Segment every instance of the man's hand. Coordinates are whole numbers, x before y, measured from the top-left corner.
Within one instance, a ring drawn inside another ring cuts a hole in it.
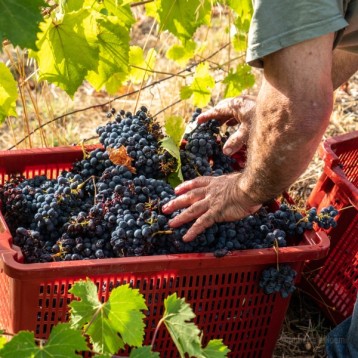
[[[242,146],[247,143],[250,129],[252,116],[254,115],[256,102],[254,97],[250,96],[240,96],[233,98],[228,98],[221,101],[213,108],[199,115],[197,119],[200,124],[212,119],[219,121],[221,125],[225,123],[228,125],[235,125],[240,124],[238,130],[233,134],[230,137],[225,144],[223,150],[224,154],[229,155],[233,154],[241,149]]]
[[[204,176],[183,183],[176,188],[175,193],[180,196],[167,204],[163,207],[164,214],[169,214],[180,209],[187,208],[168,223],[171,227],[175,228],[190,222],[195,221],[191,227],[184,236],[183,240],[187,242],[192,240],[210,226],[217,222],[232,221],[238,220],[257,211],[262,206],[251,201],[249,197],[239,189],[239,182],[241,174],[237,173],[218,177],[208,177]]]

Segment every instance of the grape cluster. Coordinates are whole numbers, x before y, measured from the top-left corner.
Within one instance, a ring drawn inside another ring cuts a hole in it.
[[[205,176],[209,175],[216,176],[232,172],[233,170],[233,165],[235,161],[230,157],[223,154],[222,149],[223,145],[227,139],[228,135],[221,136],[219,127],[220,125],[218,121],[214,120],[209,121],[197,126],[190,132],[185,134],[184,137],[185,147],[180,150],[183,177],[186,180],[192,179],[198,176]],[[196,117],[202,112],[198,108],[193,115],[192,121],[195,121]]]
[[[115,121],[107,123],[105,126],[98,127],[96,131],[99,136],[100,143],[106,148],[118,148],[122,146],[126,148],[128,155],[132,158],[136,172],[140,175],[146,175],[147,177],[164,178],[160,169],[160,151],[159,140],[163,137],[160,126],[152,117],[148,115],[148,111],[146,107],[142,106],[140,110],[134,115],[130,112],[126,112],[123,110],[116,114],[114,110],[108,114],[108,118],[115,114]]]
[[[271,267],[266,269],[262,272],[260,281],[259,286],[263,289],[266,294],[271,294],[277,292],[279,292],[283,298],[286,298],[295,290],[294,281],[297,274],[289,265],[285,264],[279,266],[278,270],[276,267]]]
[[[307,215],[309,223],[315,223],[319,226],[318,227],[322,228],[326,230],[332,227],[336,227],[337,223],[334,218],[338,215],[338,210],[336,209],[331,205],[329,206],[321,209],[320,213],[318,214],[317,215],[317,210],[314,206],[308,211],[308,215]]]
[[[128,112],[112,110],[107,117],[115,117],[115,121],[99,127],[97,131],[104,148],[98,148],[88,153],[84,151],[84,158],[74,163],[72,169],[61,173],[57,178],[51,179],[41,176],[30,179],[16,176],[0,187],[2,210],[12,235],[14,244],[21,247],[26,263],[39,262],[81,260],[135,256],[201,252],[211,252],[217,257],[222,257],[234,250],[257,249],[286,246],[293,243],[293,238],[299,238],[305,230],[312,228],[314,223],[326,227],[335,225],[333,218],[338,212],[332,207],[325,209],[318,215],[314,208],[303,214],[285,204],[269,209],[264,207],[254,214],[235,222],[214,224],[191,242],[183,242],[182,238],[192,224],[188,224],[172,230],[167,223],[181,211],[165,216],[161,210],[162,206],[175,197],[174,191],[166,180],[177,164],[172,156],[160,147],[159,141],[162,137],[160,127],[151,117],[144,106],[134,115]],[[180,150],[184,179],[190,179],[203,175],[221,175],[232,171],[232,160],[221,152],[227,136],[220,136],[218,122],[213,120],[197,127],[185,136],[185,143]],[[111,150],[124,146],[131,159],[131,165],[119,163],[111,155]],[[199,115],[200,110],[195,111],[193,120]]]

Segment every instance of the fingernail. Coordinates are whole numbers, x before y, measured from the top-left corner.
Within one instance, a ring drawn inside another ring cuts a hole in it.
[[[224,148],[223,150],[224,154],[228,155],[232,155],[230,154],[234,151],[232,149],[228,147],[229,148]]]

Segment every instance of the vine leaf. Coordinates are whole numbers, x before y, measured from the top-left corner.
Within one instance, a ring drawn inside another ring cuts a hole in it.
[[[226,345],[224,345],[222,339],[213,339],[215,340],[210,340],[207,346],[203,349],[203,353],[204,357],[209,358],[226,358],[230,351]]]
[[[255,83],[255,78],[251,71],[251,67],[245,64],[239,64],[236,69],[236,71],[230,70],[229,74],[224,78],[223,83],[226,84],[225,94],[224,94],[226,98],[230,97],[234,97],[240,95],[243,90],[253,86]]]
[[[173,60],[179,64],[180,65],[184,66],[188,61],[190,59],[193,57],[196,49],[196,43],[192,40],[188,40],[183,44],[175,44],[173,45],[167,50],[166,55],[167,58]]]
[[[185,131],[186,126],[183,117],[179,116],[171,116],[165,119],[165,128],[166,134],[172,138],[177,147],[180,147]]]
[[[106,149],[109,155],[109,158],[114,164],[126,166],[128,170],[134,173],[136,172],[135,168],[131,165],[133,159],[129,156],[125,147],[123,146],[120,147],[116,149],[108,147],[107,149]]]
[[[179,184],[184,181],[184,180],[181,169],[181,164],[180,151],[179,147],[175,142],[170,136],[166,136],[168,137],[163,138],[160,143],[160,146],[167,151],[176,159],[178,164],[175,172],[170,174],[168,177],[168,181],[172,187],[176,187]]]
[[[132,66],[130,71],[129,78],[134,84],[138,84],[142,82],[147,80],[151,73],[145,70],[154,70],[156,59],[157,54],[154,49],[150,49],[144,59],[144,54],[143,49],[138,46],[131,46],[129,53],[129,62],[130,66]]]
[[[144,334],[144,329],[145,325],[143,320],[146,316],[140,310],[148,310],[143,296],[138,289],[131,289],[128,284],[117,287],[112,292],[109,299],[110,312],[109,310],[109,318],[120,333],[124,341],[129,345],[137,347],[142,345]]]
[[[120,24],[115,16],[106,16],[106,19],[98,19],[97,22],[99,29],[98,37],[99,55],[98,68],[94,71],[90,71],[87,76],[87,79],[96,90],[100,90],[107,81],[115,74],[117,75],[117,79],[121,82],[125,79],[128,73],[129,49],[129,32],[127,28]]]
[[[80,331],[70,328],[70,323],[61,323],[52,328],[48,341],[43,347],[39,347],[34,343],[34,332],[22,331],[15,336],[7,343],[4,346],[0,351],[0,356],[3,358],[13,358],[15,353],[17,357],[21,358],[38,356],[44,358],[59,358],[63,357],[78,358],[77,351],[86,351],[90,350],[87,346],[85,338]]]
[[[156,0],[151,9],[150,14],[153,14],[153,7],[155,6],[157,14],[155,17],[160,23],[160,29],[169,31],[182,41],[189,39],[191,39],[195,32],[201,25],[210,23],[211,5],[211,1],[207,0],[184,0],[178,1]]]
[[[141,346],[144,335],[144,314],[140,311],[147,309],[144,298],[137,289],[132,289],[127,285],[120,286],[112,290],[111,294],[107,302],[102,304],[98,299],[96,286],[91,280],[87,279],[86,281],[80,281],[74,284],[70,291],[71,293],[80,298],[80,301],[73,301],[70,303],[71,311],[71,322],[72,326],[78,329],[84,327],[89,337],[95,351],[102,353],[108,353],[115,354],[119,349],[123,348],[125,343],[134,346]]]
[[[17,86],[16,82],[9,69],[6,65],[0,62],[0,124],[4,121],[7,116],[17,116],[16,111],[16,100],[18,96],[17,90]]]
[[[166,298],[164,302],[165,311],[163,317],[164,323],[170,334],[181,356],[184,357],[186,352],[191,357],[202,357],[201,343],[199,335],[200,331],[195,324],[191,320],[196,317],[189,304],[185,302],[184,298],[177,298],[176,292]]]
[[[104,0],[101,5],[106,9],[109,14],[116,16],[119,22],[129,30],[131,27],[135,22],[135,20],[133,14],[129,5],[125,1],[117,0]],[[102,2],[97,2],[99,6]],[[101,8],[100,11],[102,10]]]
[[[31,54],[37,59],[39,67],[39,80],[46,80],[59,86],[72,96],[83,81],[89,70],[95,70],[98,65],[98,59],[99,51],[97,41],[97,28],[94,15],[96,12],[83,8],[81,10],[64,14],[62,20],[58,22],[51,18],[46,20],[40,24],[41,33],[37,42],[38,51]]]
[[[212,76],[209,71],[209,64],[206,62],[197,65],[192,84],[188,86],[183,86],[180,91],[180,95],[181,99],[188,99],[192,97],[192,101],[194,105],[201,108],[206,106],[209,102],[211,97],[211,90],[214,88],[215,84],[214,78]]]
[[[145,346],[137,348],[136,348],[132,350],[129,357],[132,358],[160,358],[160,356],[158,352],[153,352],[151,349],[153,348],[150,346]]]
[[[7,0],[0,2],[0,42],[3,39],[8,39],[15,46],[19,46],[23,48],[35,49],[36,36],[39,24],[42,19],[41,11],[41,7],[47,4],[42,0]]]
[[[2,349],[7,341],[6,337],[2,336],[3,332],[4,331],[0,330],[0,350]]]
[[[214,358],[227,357],[227,355],[230,351],[222,342],[222,340],[211,340],[205,348],[201,347],[202,334],[192,320],[192,319],[196,317],[189,304],[185,302],[185,298],[178,298],[176,292],[166,298],[164,302],[165,311],[163,315],[163,320],[182,358],[187,355],[191,357],[193,356],[199,358]]]

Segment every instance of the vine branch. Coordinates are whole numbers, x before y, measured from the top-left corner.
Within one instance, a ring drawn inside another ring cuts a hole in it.
[[[208,56],[194,63],[182,70],[176,73],[168,75],[168,76],[159,80],[155,81],[150,84],[143,87],[137,90],[132,91],[123,95],[117,96],[103,103],[90,106],[83,108],[77,109],[66,113],[56,117],[48,121],[37,127],[31,131],[24,137],[16,143],[8,148],[7,150],[11,150],[15,148],[33,134],[39,130],[52,123],[67,116],[71,115],[91,109],[99,108],[107,105],[119,99],[121,99],[137,93],[145,89],[150,88],[165,81],[177,76],[181,75],[182,73],[189,72],[195,67],[199,65],[199,64],[208,60],[227,47],[230,43],[228,42],[222,46],[217,50],[212,53]],[[161,110],[157,115],[162,112]]]

